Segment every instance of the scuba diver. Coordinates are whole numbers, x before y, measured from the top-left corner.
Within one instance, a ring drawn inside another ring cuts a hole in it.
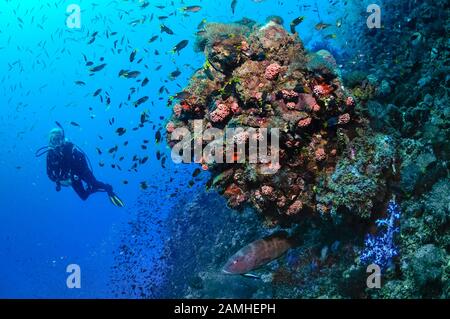
[[[111,185],[98,181],[93,174],[92,168],[86,154],[78,147],[65,138],[64,128],[56,121],[58,127],[51,130],[49,136],[49,145],[41,148],[36,153],[37,158],[47,153],[47,174],[51,181],[56,182],[56,191],[59,192],[62,186],[68,187],[71,186],[81,199],[85,200],[91,195],[97,192],[106,192],[112,204],[118,207],[124,207],[123,201],[114,193]]]

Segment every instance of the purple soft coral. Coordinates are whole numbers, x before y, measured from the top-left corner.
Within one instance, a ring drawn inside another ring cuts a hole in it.
[[[398,250],[396,247],[394,242],[395,234],[399,232],[399,228],[397,224],[401,214],[400,207],[396,204],[395,200],[390,200],[387,211],[388,215],[386,219],[382,219],[375,221],[378,227],[383,228],[375,235],[367,235],[365,242],[365,248],[362,252],[360,259],[365,264],[377,264],[380,268],[385,269],[391,264],[393,258],[398,255]]]

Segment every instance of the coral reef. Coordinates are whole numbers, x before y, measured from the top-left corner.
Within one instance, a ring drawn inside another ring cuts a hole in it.
[[[243,163],[208,163],[209,170],[212,174],[212,183],[228,200],[230,207],[240,209],[250,205],[269,219],[271,224],[296,222],[300,219],[317,213],[317,198],[320,198],[321,207],[335,208],[350,203],[360,217],[369,217],[372,201],[385,201],[380,192],[385,184],[381,173],[389,170],[395,151],[379,150],[380,141],[367,139],[370,134],[366,120],[357,113],[355,98],[346,91],[339,76],[336,62],[329,52],[307,53],[297,35],[291,35],[279,24],[271,21],[263,27],[250,23],[225,25],[216,23],[208,24],[198,40],[198,49],[203,51],[206,57],[205,67],[194,74],[179,103],[174,106],[173,115],[168,126],[172,132],[174,128],[187,128],[190,132],[194,131],[193,120],[202,119],[204,128],[255,128],[280,128],[279,164],[275,164],[278,169],[275,174],[266,174],[270,164],[250,162],[248,153]],[[344,172],[345,161],[366,161],[354,165],[358,172],[355,178],[349,178],[349,173]],[[356,179],[361,180],[358,186],[357,201],[352,201],[352,192],[347,196],[341,190],[354,185]],[[360,150],[366,157],[356,154],[357,159],[351,159],[352,150],[358,144],[364,144],[366,151]],[[248,149],[250,136],[243,134],[234,138]],[[173,147],[177,142],[168,131],[168,143]],[[329,180],[326,187],[318,187],[321,180]],[[222,154],[237,159],[240,154]],[[336,166],[344,176],[336,176]],[[339,179],[339,187],[332,186]]]
[[[450,246],[449,220],[450,210],[447,200],[450,196],[448,163],[450,151],[447,141],[450,136],[448,97],[449,91],[449,53],[446,32],[449,27],[448,13],[450,8],[447,1],[423,1],[413,4],[407,0],[384,5],[384,24],[392,26],[382,32],[363,27],[352,31],[356,38],[365,37],[368,41],[356,45],[357,51],[366,53],[364,60],[345,70],[344,81],[357,101],[357,105],[370,121],[371,127],[379,133],[387,134],[396,144],[398,154],[395,165],[398,177],[393,179],[386,185],[397,197],[402,213],[400,220],[400,233],[397,239],[398,257],[394,268],[384,273],[382,290],[366,291],[369,296],[376,298],[449,298],[448,269]],[[397,19],[401,13],[402,19]]]
[[[166,279],[161,288],[164,297],[223,298],[450,298],[450,214],[449,141],[450,135],[448,97],[449,79],[448,20],[443,17],[450,7],[446,1],[412,1],[400,0],[383,7],[383,30],[370,30],[364,25],[352,28],[349,43],[362,58],[340,69],[329,51],[306,52],[297,36],[288,34],[279,24],[279,17],[270,17],[265,27],[247,19],[233,24],[208,24],[197,40],[197,49],[207,57],[204,67],[195,73],[173,109],[173,114],[167,125],[168,141],[172,147],[177,142],[169,137],[178,127],[193,131],[192,120],[201,120],[205,128],[280,128],[280,166],[275,174],[265,175],[266,165],[249,163],[202,163],[212,176],[206,187],[215,187],[226,200],[213,193],[201,193],[179,204],[170,214],[164,255]],[[262,280],[220,274],[220,270],[231,255],[248,243],[271,234],[282,227],[301,241],[284,255],[254,271]],[[373,261],[382,267],[382,289],[368,289],[366,266]],[[248,146],[250,135],[242,131],[233,139]],[[388,202],[395,195],[396,202]]]

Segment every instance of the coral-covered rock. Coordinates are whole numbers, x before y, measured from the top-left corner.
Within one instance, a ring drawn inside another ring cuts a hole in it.
[[[266,26],[233,24],[229,25],[209,24],[197,42],[199,50],[203,51],[208,59],[205,67],[194,74],[179,103],[175,105],[170,127],[184,127],[194,132],[192,120],[201,119],[205,128],[241,128],[245,131],[233,136],[233,141],[248,148],[251,140],[262,138],[258,133],[247,133],[248,129],[279,128],[279,150],[269,146],[267,154],[278,153],[279,162],[250,162],[248,153],[244,153],[245,162],[223,164],[218,162],[206,163],[212,175],[213,185],[226,197],[231,207],[238,208],[250,205],[270,219],[288,222],[309,215],[302,212],[316,213],[318,206],[323,211],[329,210],[331,203],[322,201],[334,191],[340,194],[340,189],[317,187],[319,182],[332,176],[341,157],[347,158],[351,156],[351,141],[358,136],[357,127],[365,127],[366,121],[357,113],[354,100],[346,91],[336,70],[337,64],[329,52],[307,54],[298,36],[290,34],[279,24],[270,21]],[[377,193],[375,187],[363,194],[358,194],[360,201],[370,201]],[[232,154],[224,154],[224,158],[239,159],[238,153],[234,149]],[[168,133],[170,145],[175,145]],[[229,30],[233,30],[233,37],[229,37]],[[351,193],[347,200],[352,202]]]
[[[277,63],[273,63],[268,66],[265,71],[265,78],[268,80],[275,80],[282,70],[282,67]]]

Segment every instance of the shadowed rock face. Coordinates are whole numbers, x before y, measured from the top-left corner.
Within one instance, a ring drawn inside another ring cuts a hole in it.
[[[344,88],[338,74],[336,62],[328,51],[307,54],[298,36],[288,33],[281,25],[271,22],[265,26],[211,24],[206,27],[207,32],[197,41],[207,58],[204,68],[195,73],[174,108],[173,114],[168,125],[168,142],[172,147],[179,142],[170,135],[176,128],[185,128],[194,133],[193,120],[202,120],[203,128],[231,128],[240,127],[244,129],[278,128],[280,132],[279,145],[279,163],[250,164],[248,153],[242,154],[233,149],[233,154],[223,154],[234,158],[245,157],[245,163],[232,164],[205,163],[213,176],[212,183],[228,200],[228,205],[237,209],[250,205],[267,217],[269,224],[291,223],[318,211],[316,198],[318,181],[333,173],[339,160],[344,157],[353,156],[350,147],[352,141],[357,135],[357,128],[365,127],[365,120],[357,114],[355,100]],[[261,137],[243,133],[235,139],[245,145],[248,151],[251,137],[257,140]],[[319,212],[327,212],[333,204],[321,202]],[[273,174],[266,174],[274,165],[278,170]],[[269,152],[277,151],[269,146]],[[207,142],[203,141],[201,145],[206,146]]]

